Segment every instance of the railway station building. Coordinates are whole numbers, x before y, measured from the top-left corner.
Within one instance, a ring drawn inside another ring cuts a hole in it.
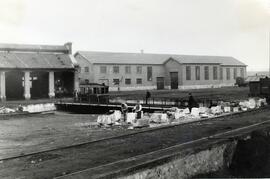
[[[101,52],[79,51],[74,55],[80,67],[80,71],[79,78],[81,83],[103,83],[109,86],[110,91],[123,90],[135,90],[158,89],[189,89],[206,88],[226,86],[231,86],[235,84],[236,77],[246,77],[246,65],[240,61],[232,57],[220,56],[207,56],[185,55],[154,54],[138,53],[121,53]]]
[[[76,71],[77,63],[72,53],[72,43],[67,43],[63,45],[30,45],[8,44],[0,44],[0,96],[1,100],[10,99],[26,99],[49,98],[53,98],[58,95],[64,96],[73,95],[74,89],[78,89],[78,74]]]

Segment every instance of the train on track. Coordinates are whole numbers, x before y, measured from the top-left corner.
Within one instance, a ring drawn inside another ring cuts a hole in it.
[[[249,95],[252,97],[263,97],[267,99],[269,102],[270,100],[270,78],[266,77],[264,78],[260,78],[254,79],[254,80],[249,82],[249,90],[250,88]]]

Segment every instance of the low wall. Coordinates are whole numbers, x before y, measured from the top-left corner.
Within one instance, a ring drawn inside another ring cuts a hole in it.
[[[241,137],[237,140],[218,143],[212,145],[209,143],[208,147],[203,147],[207,144],[204,143],[199,147],[192,148],[192,152],[182,153],[175,155],[169,160],[151,167],[142,167],[138,170],[134,170],[117,178],[126,179],[134,179],[141,178],[145,179],[156,178],[223,178],[231,177],[258,178],[269,178],[270,174],[269,168],[270,166],[270,128],[264,128],[264,129],[253,131],[247,135]]]
[[[237,143],[236,141],[227,142],[222,144],[214,145],[207,149],[202,150],[194,151],[194,153],[190,153],[185,155],[181,154],[176,155],[168,161],[162,164],[145,169],[139,170],[124,176],[119,177],[117,178],[124,179],[136,179],[141,178],[145,179],[156,178],[188,178],[204,173],[209,173],[217,171],[227,167],[231,164],[232,159]]]

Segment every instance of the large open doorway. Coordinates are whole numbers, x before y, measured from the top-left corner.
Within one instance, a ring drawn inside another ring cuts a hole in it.
[[[178,89],[178,72],[170,72],[171,85],[171,89]]]
[[[164,89],[164,77],[157,77],[157,90],[160,90]]]
[[[49,73],[47,72],[37,71],[33,71],[35,72],[31,72],[30,77],[31,75],[32,86],[30,91],[31,93],[31,98],[33,99],[44,98],[48,98],[49,89]]]
[[[6,96],[7,100],[13,100],[24,99],[24,87],[23,85],[24,73],[20,71],[10,71],[6,72]]]
[[[74,72],[72,71],[66,71],[64,72],[55,72],[55,76],[54,74],[55,80],[55,93],[56,97],[72,97],[74,92]]]

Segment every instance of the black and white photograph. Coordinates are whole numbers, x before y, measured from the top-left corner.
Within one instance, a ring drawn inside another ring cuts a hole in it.
[[[178,179],[201,178],[270,178],[270,0],[0,0],[0,179]]]

